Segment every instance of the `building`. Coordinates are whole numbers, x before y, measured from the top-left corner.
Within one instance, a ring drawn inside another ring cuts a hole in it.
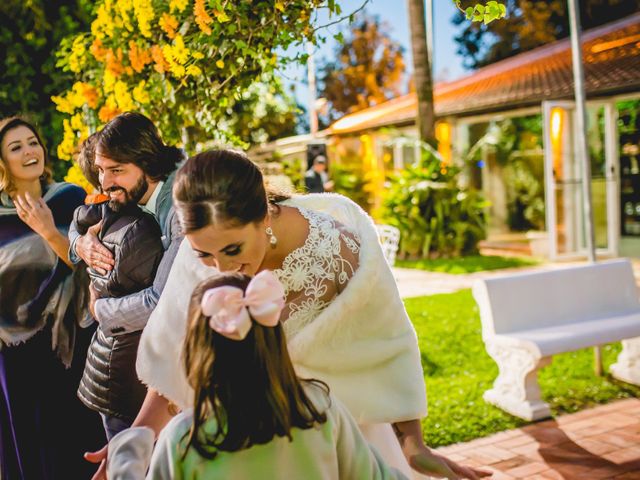
[[[530,231],[528,238],[534,251],[558,259],[586,256],[580,167],[574,155],[576,137],[570,41],[564,39],[485,67],[464,78],[436,86],[434,91],[435,109],[438,120],[436,131],[442,161],[467,165],[468,181],[484,191],[491,203],[490,220],[490,238],[525,238],[524,231]],[[583,53],[587,98],[588,142],[592,171],[592,189],[597,249],[601,255],[640,256],[640,13],[583,33]],[[346,116],[333,124],[326,133],[330,156],[334,164],[359,166],[370,180],[374,192],[380,191],[385,175],[414,161],[420,153],[415,124],[417,105],[415,94],[409,94]]]

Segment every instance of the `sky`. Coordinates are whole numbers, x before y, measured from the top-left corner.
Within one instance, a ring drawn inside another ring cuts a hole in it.
[[[463,76],[467,73],[462,64],[462,57],[455,52],[457,48],[454,38],[460,27],[453,25],[451,20],[458,10],[451,0],[433,0],[434,8],[434,47],[433,70],[435,80],[454,80]],[[390,26],[389,35],[403,46],[405,62],[407,70],[406,82],[413,68],[412,61],[408,16],[408,9],[406,0],[370,0],[366,7],[367,14],[376,15]],[[306,84],[307,74],[306,66],[298,66],[289,68],[283,72],[286,84],[294,86],[297,99],[301,104],[305,105],[308,98],[308,89]],[[316,50],[316,66],[320,63],[322,58],[332,58],[336,42],[332,36],[340,31],[340,27],[344,28],[349,22],[345,21],[340,24],[326,28],[327,43]],[[346,15],[357,9],[364,0],[337,0],[343,10],[342,15]],[[331,21],[325,16],[319,16],[318,24],[322,25]]]

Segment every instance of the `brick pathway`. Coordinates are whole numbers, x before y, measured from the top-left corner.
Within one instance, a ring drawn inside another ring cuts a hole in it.
[[[484,467],[494,472],[493,480],[521,479],[538,480],[554,479],[579,480],[624,479],[640,479],[640,399],[627,399],[549,420],[531,424],[522,428],[503,432],[469,442],[443,447],[438,450],[454,460],[471,466]]]

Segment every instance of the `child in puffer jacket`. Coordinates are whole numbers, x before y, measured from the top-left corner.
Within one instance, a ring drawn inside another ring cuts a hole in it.
[[[74,213],[73,223],[79,234],[85,234],[90,227],[102,222],[98,238],[113,254],[115,263],[112,270],[103,275],[88,267],[92,287],[96,298],[121,297],[141,291],[152,285],[160,262],[164,253],[161,228],[154,216],[134,204],[124,205],[117,212],[110,208],[109,203],[105,202],[78,207]],[[135,366],[138,345],[142,330],[119,334],[114,331],[107,331],[101,324],[95,333],[88,351],[84,372],[78,390],[78,396],[85,405],[101,414],[108,439],[132,423],[140,408],[146,394],[146,388],[137,377]],[[93,155],[91,136],[83,147],[82,155]]]

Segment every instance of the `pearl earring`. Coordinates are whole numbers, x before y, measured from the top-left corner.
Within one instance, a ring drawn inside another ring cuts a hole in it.
[[[271,246],[271,248],[275,248],[277,244],[278,240],[276,236],[274,234],[272,228],[268,226],[265,231],[266,233],[269,237],[269,242]]]

